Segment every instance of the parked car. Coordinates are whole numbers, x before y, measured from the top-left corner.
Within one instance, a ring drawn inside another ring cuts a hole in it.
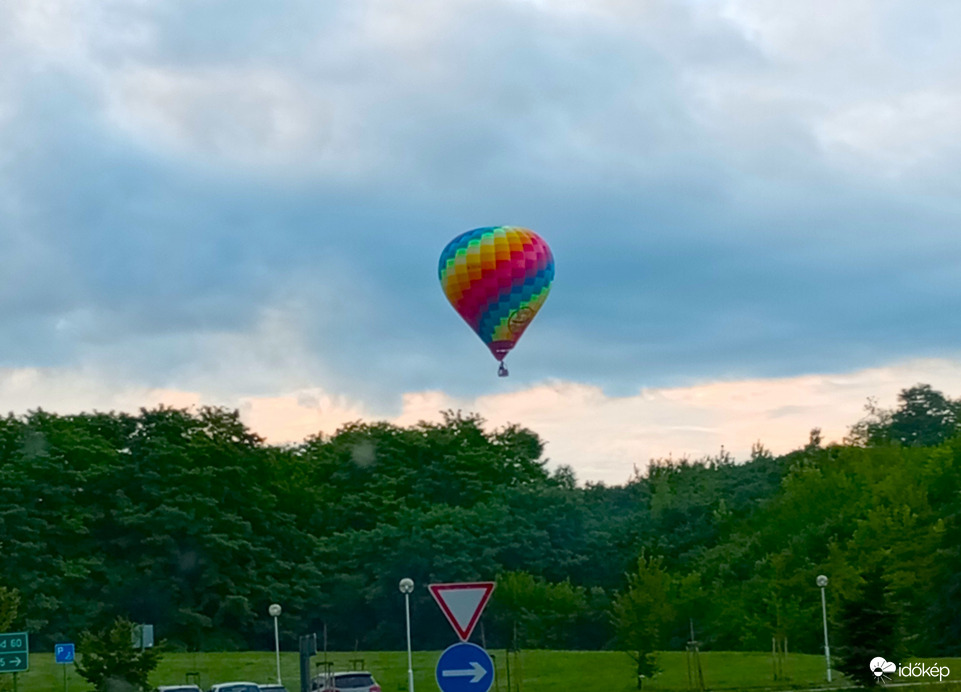
[[[381,688],[370,673],[365,671],[350,671],[318,675],[312,681],[311,692],[381,692]]]
[[[288,692],[287,688],[280,684],[260,684],[261,692]]]
[[[199,686],[192,684],[182,684],[180,685],[164,685],[154,688],[154,692],[202,692]]]
[[[229,682],[214,684],[207,692],[261,692],[261,688],[258,684],[251,682]]]

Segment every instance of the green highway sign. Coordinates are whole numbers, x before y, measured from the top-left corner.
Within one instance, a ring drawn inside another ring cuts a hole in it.
[[[28,667],[28,632],[18,633],[0,633],[0,673],[13,673],[26,671]]]

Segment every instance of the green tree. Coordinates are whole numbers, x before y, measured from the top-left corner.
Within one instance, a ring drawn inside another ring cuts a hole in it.
[[[880,409],[873,400],[869,400],[866,408],[868,415],[852,427],[848,438],[853,442],[871,445],[893,443],[909,446],[937,446],[957,433],[959,420],[959,402],[950,399],[941,392],[933,389],[930,384],[919,384],[901,391],[898,396],[899,406],[894,410]]]
[[[858,686],[864,686],[875,683],[875,677],[869,668],[869,663],[877,656],[889,661],[899,661],[904,653],[898,615],[891,602],[890,591],[880,568],[875,568],[862,575],[863,583],[856,596],[842,602],[839,615],[838,644],[835,649],[836,657],[836,667]]]
[[[628,588],[616,596],[612,605],[612,612],[618,643],[621,649],[627,652],[636,663],[637,683],[639,690],[642,683],[642,676],[650,676],[658,671],[656,652],[663,644],[667,629],[674,616],[674,610],[668,599],[671,585],[670,575],[662,568],[662,557],[647,558],[643,553],[638,560],[636,570],[628,575]]]
[[[20,595],[18,591],[4,586],[0,586],[0,632],[6,632],[11,630],[18,616],[20,601]],[[12,688],[12,681],[8,678],[11,676],[3,676],[0,680],[0,690],[6,692]]]
[[[20,595],[17,590],[2,586],[0,586],[0,632],[7,631],[12,627],[17,618],[20,604]]]
[[[576,641],[576,631],[588,615],[588,594],[584,588],[573,586],[570,582],[550,583],[524,572],[508,572],[497,576],[497,586],[491,606],[491,614],[510,641],[516,635],[517,641],[512,641],[512,648],[553,649],[572,648]]]
[[[117,618],[108,628],[94,632],[84,632],[80,638],[80,649],[83,653],[76,662],[77,673],[94,687],[96,692],[143,692],[149,688],[148,677],[159,663],[161,656],[160,647],[138,648],[133,645],[134,624],[125,618]]]
[[[900,405],[891,418],[890,433],[891,438],[909,446],[937,446],[956,433],[958,422],[958,403],[949,399],[926,384],[920,384],[902,391],[899,395]]]
[[[927,587],[919,583],[918,593],[927,595],[927,623],[925,628],[934,641],[926,643],[927,649],[915,649],[936,651],[941,655],[961,656],[961,610],[956,606],[961,600],[961,570],[957,569],[961,562],[961,439],[955,438],[932,460],[939,463],[941,472],[930,484],[931,502],[943,520],[943,526],[941,546],[934,556],[938,573],[933,575]]]

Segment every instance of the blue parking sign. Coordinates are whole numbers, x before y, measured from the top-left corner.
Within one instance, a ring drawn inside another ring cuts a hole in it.
[[[448,647],[442,654],[436,667],[436,680],[442,692],[489,692],[494,678],[494,668],[492,659],[484,649],[472,643],[461,642]]]
[[[75,654],[75,645],[72,643],[59,643],[55,645],[55,662],[59,664],[66,664],[74,662]]]

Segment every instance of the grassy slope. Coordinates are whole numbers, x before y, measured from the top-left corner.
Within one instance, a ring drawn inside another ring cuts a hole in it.
[[[518,678],[522,679],[521,692],[630,692],[634,689],[632,663],[625,654],[613,652],[528,651],[521,654],[518,661],[511,657],[511,692],[516,692]],[[246,652],[242,653],[193,653],[167,654],[152,678],[153,685],[183,682],[188,671],[200,671],[202,685],[231,680],[251,680],[255,682],[272,682],[275,675],[275,659],[272,652]],[[707,652],[700,655],[707,689],[747,690],[774,687],[772,656],[764,653]],[[406,691],[406,652],[360,653],[333,653],[328,656],[338,670],[350,669],[350,659],[363,659],[363,666],[374,674],[386,692]],[[63,666],[54,663],[52,654],[30,654],[30,671],[19,676],[18,692],[56,692],[64,689]],[[823,684],[824,679],[823,658],[819,656],[791,654],[785,663],[786,687],[803,687]],[[667,652],[661,655],[662,674],[645,684],[645,690],[685,690],[689,687],[686,656],[683,652]],[[432,692],[438,689],[433,674],[439,652],[414,652],[415,690]],[[296,653],[282,653],[282,676],[290,692],[299,691],[298,657]],[[493,691],[508,692],[504,651],[494,651],[498,675]],[[72,666],[68,666],[68,692],[87,692],[90,688],[75,672]],[[961,679],[961,658],[939,661],[952,669],[952,679]],[[314,658],[315,663],[323,659],[321,655]]]

